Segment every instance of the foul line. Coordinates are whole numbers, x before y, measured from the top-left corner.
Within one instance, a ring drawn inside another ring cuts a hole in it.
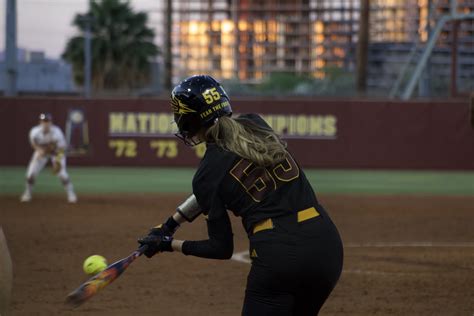
[[[420,247],[420,248],[425,247],[442,247],[455,248],[462,247],[460,248],[470,247],[474,247],[474,242],[431,242],[427,241],[423,242],[422,241],[418,242],[378,242],[356,243],[348,243],[343,246],[346,248],[397,248],[397,247],[401,248]]]
[[[428,248],[432,247],[433,248],[474,248],[474,242],[368,242],[366,243],[350,243],[344,244],[344,248],[424,248],[422,247]],[[234,253],[231,259],[238,262],[249,264],[251,263],[248,250],[245,250],[240,252]],[[362,273],[367,274],[368,271],[355,270],[353,271],[345,271],[351,273]]]
[[[246,263],[250,264],[251,263],[251,259],[250,261],[248,250],[244,250],[246,251],[237,252],[239,253],[234,253],[232,257],[231,256],[231,260],[238,261],[236,262]]]

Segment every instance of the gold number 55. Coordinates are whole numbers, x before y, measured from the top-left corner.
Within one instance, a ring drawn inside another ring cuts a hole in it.
[[[216,88],[212,88],[207,90],[203,93],[202,94],[207,104],[210,104],[220,99],[221,97],[218,91],[216,91]]]

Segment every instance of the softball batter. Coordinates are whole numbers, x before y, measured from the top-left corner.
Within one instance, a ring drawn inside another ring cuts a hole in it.
[[[261,117],[255,114],[243,115],[235,119],[230,117],[232,112],[228,96],[220,84],[210,76],[193,76],[180,83],[172,92],[171,102],[179,132],[177,136],[190,145],[206,142],[207,150],[193,179],[193,195],[177,208],[177,212],[163,224],[151,230],[148,236],[139,239],[139,243],[148,245],[147,256],[151,257],[158,252],[169,251],[179,251],[187,255],[217,259],[229,259],[233,253],[233,234],[227,210],[242,218],[242,222],[250,240],[250,254],[252,266],[248,276],[242,315],[316,315],[337,283],[341,273],[343,261],[343,246],[337,230],[326,211],[318,201],[305,175],[280,138]],[[172,235],[183,221],[191,221],[202,212],[206,215],[209,239],[200,241],[185,241],[173,239]]]
[[[64,187],[67,194],[67,201],[74,204],[78,201],[68,174],[66,170],[66,160],[65,155],[66,145],[66,141],[63,133],[59,127],[52,124],[52,116],[48,113],[42,113],[39,117],[39,124],[31,129],[29,135],[30,143],[34,151],[27,170],[26,179],[25,190],[21,197],[21,202],[29,202],[32,198],[32,190],[37,176],[50,159],[53,167],[53,173],[57,175]]]

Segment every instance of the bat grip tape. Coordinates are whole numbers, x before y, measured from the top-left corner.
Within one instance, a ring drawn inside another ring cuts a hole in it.
[[[148,245],[145,244],[145,245],[140,246],[137,250],[137,252],[140,254],[138,255],[142,255],[148,248]]]

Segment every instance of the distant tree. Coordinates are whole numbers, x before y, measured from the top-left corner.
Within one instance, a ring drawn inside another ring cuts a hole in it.
[[[146,26],[148,15],[143,12],[134,13],[128,1],[114,0],[93,0],[91,4],[91,11],[85,14],[77,14],[72,23],[84,34],[86,27],[86,18],[91,17],[92,49],[92,85],[95,90],[131,89],[140,87],[149,82],[151,74],[150,63],[153,57],[158,54],[158,47],[153,43],[154,31]],[[62,57],[73,65],[74,79],[79,85],[83,85],[84,71],[84,36],[80,35],[69,39]]]
[[[312,78],[308,76],[290,72],[274,72],[265,77],[258,89],[265,94],[293,94],[297,86],[303,83],[310,83],[312,80]]]

